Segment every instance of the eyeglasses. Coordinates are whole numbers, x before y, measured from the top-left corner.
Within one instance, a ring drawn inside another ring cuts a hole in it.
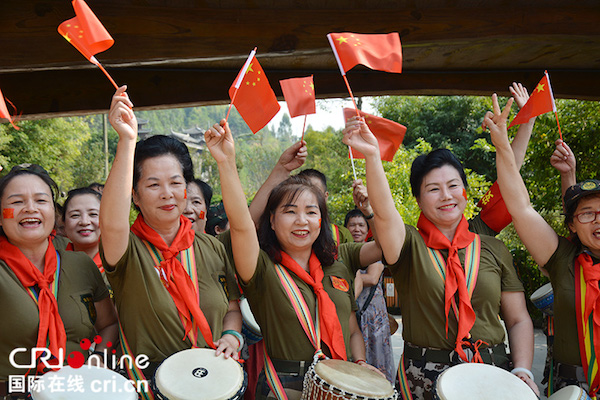
[[[600,211],[588,211],[574,215],[578,219],[580,223],[590,223],[596,220],[598,215],[600,214]]]

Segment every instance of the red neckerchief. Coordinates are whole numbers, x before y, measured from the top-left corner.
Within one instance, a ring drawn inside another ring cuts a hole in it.
[[[52,241],[48,239],[48,246],[44,259],[44,270],[43,275],[21,251],[18,247],[10,243],[6,237],[0,235],[0,257],[14,273],[25,288],[37,286],[39,291],[38,299],[39,319],[39,324],[36,347],[48,348],[54,357],[58,357],[60,348],[65,349],[67,339],[64,324],[59,314],[57,301],[50,287],[54,280],[57,264],[57,255]]]
[[[475,239],[476,235],[468,230],[468,223],[463,215],[451,242],[441,233],[438,228],[421,213],[417,226],[419,232],[423,238],[427,247],[440,250],[444,249],[448,250],[448,258],[446,264],[445,293],[446,334],[448,331],[448,317],[451,306],[452,300],[458,291],[459,301],[459,314],[457,317],[458,327],[455,350],[463,360],[468,360],[463,349],[463,345],[470,345],[470,331],[474,324],[476,316],[470,301],[466,283],[465,273],[460,261],[457,250],[465,248]]]
[[[336,309],[335,305],[323,287],[322,283],[324,275],[320,262],[313,251],[309,260],[309,274],[294,260],[289,255],[282,251],[281,254],[281,264],[300,278],[302,281],[311,286],[317,298],[319,314],[318,316],[321,329],[321,333],[322,341],[327,345],[331,352],[332,358],[336,359],[347,360],[346,351],[342,329]]]
[[[184,326],[185,332],[184,339],[197,324],[207,344],[213,348],[215,348],[210,327],[198,303],[198,298],[190,277],[176,255],[192,246],[194,241],[195,233],[192,229],[190,220],[180,215],[180,227],[171,246],[167,246],[163,238],[144,221],[143,217],[140,213],[130,229],[138,237],[151,243],[161,252],[164,259],[157,268],[165,273],[160,274],[163,284],[173,299],[179,313],[185,321]]]
[[[104,273],[105,271],[103,267],[99,252],[97,252],[93,259],[94,262],[98,268],[101,273]],[[69,242],[66,247],[66,250],[69,251],[75,251],[74,248],[73,243],[71,242]]]

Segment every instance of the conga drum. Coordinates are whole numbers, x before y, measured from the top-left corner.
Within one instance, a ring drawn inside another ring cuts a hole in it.
[[[222,354],[216,357],[214,349],[205,349],[195,348],[178,352],[165,359],[157,369],[152,384],[156,399],[164,400],[237,400],[242,398],[246,388],[247,382],[246,376],[240,364],[232,358],[226,359]]]
[[[563,388],[559,390],[548,398],[550,400],[589,400],[591,399],[584,389],[583,389],[578,386],[571,385]]]
[[[262,334],[259,326],[255,319],[250,307],[248,300],[244,297],[242,297],[239,303],[242,316],[242,334],[245,336],[247,345],[252,345],[262,340]]]
[[[359,365],[347,361],[327,359],[318,362],[310,366],[305,376],[302,395],[302,400],[324,400],[347,399],[367,399],[394,400],[398,398],[398,394],[387,379],[375,372]]]
[[[58,370],[49,372],[40,377],[31,391],[30,395],[33,400],[104,400],[108,399],[115,400],[136,400],[138,397],[136,389],[132,383],[121,375],[109,369],[85,365],[76,369],[69,366],[65,366]]]
[[[449,368],[441,373],[437,378],[434,389],[434,399],[439,400],[462,400],[467,399],[488,400],[537,400],[537,397],[531,388],[518,377],[503,369],[491,365],[478,363],[464,363]]]
[[[536,290],[530,297],[533,304],[545,314],[552,316],[553,314],[553,302],[554,300],[553,289],[550,283],[547,283]]]

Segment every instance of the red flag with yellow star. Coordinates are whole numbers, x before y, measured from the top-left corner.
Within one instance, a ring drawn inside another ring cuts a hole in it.
[[[369,114],[359,110],[360,116],[364,118],[369,128],[378,140],[380,151],[381,159],[385,161],[392,161],[399,147],[402,142],[407,129],[406,127],[396,122],[380,117]],[[356,109],[352,108],[343,108],[345,121],[356,116]],[[351,148],[353,157],[363,159],[365,158],[363,154]]]
[[[397,32],[386,34],[361,34],[345,32],[343,33],[331,33],[327,35],[331,46],[341,71],[342,75],[358,64],[365,65],[371,69],[396,73],[402,73],[402,52],[400,39]]]
[[[280,109],[280,106],[274,93],[263,70],[255,56],[253,56],[245,71],[242,69],[234,81],[229,90],[229,96],[238,111],[253,133],[257,132],[270,122]],[[235,96],[236,85],[242,73],[243,75]]]
[[[533,91],[526,104],[521,109],[510,124],[509,128],[515,125],[526,123],[532,118],[552,111],[556,112],[556,107],[550,83],[550,80],[547,72],[545,72],[544,76]]]
[[[72,4],[75,11],[76,17],[63,22],[58,26],[58,32],[90,61],[95,64],[93,57],[96,54],[105,51],[113,45],[114,41],[102,24],[83,0],[73,0]]]
[[[0,92],[0,118],[2,118],[7,119],[16,130],[19,130],[19,127],[18,127],[14,124],[13,119],[7,108],[4,97],[1,91]]]
[[[313,79],[313,75],[306,77],[286,79],[279,81],[282,89],[283,94],[292,118],[298,116],[312,114],[316,113],[315,95]]]

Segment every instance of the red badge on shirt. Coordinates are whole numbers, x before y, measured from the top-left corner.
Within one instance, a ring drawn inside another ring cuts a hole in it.
[[[349,284],[348,283],[345,279],[336,277],[335,276],[331,276],[331,278],[332,286],[337,289],[346,292],[348,292],[349,288]]]

